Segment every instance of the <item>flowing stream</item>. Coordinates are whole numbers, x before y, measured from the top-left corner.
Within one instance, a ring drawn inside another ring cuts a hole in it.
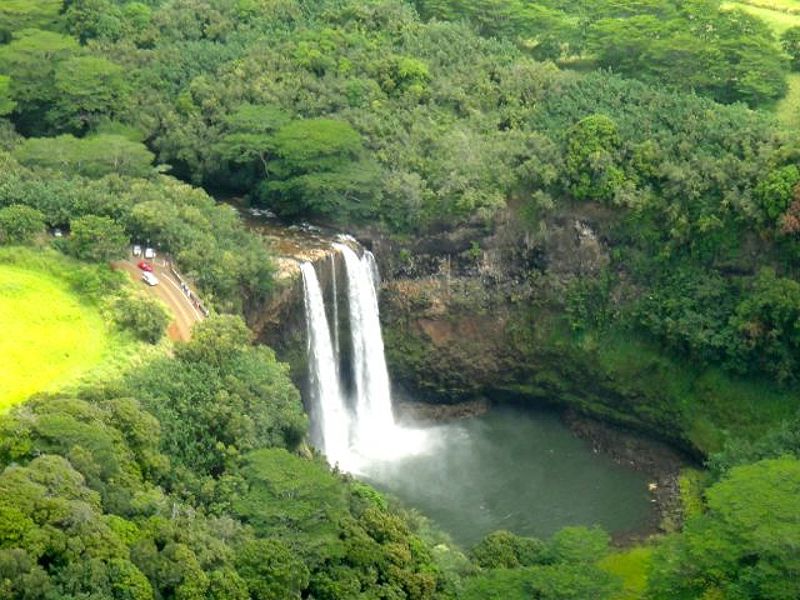
[[[331,463],[393,493],[431,517],[457,541],[469,545],[490,531],[503,528],[527,535],[548,535],[564,525],[599,524],[617,532],[641,527],[652,514],[644,476],[615,464],[610,458],[592,452],[585,443],[571,435],[555,416],[505,409],[463,422],[421,427],[400,426],[394,419],[390,380],[386,364],[377,302],[378,269],[372,253],[347,241],[333,244],[332,275],[333,329],[327,319],[322,291],[313,265],[306,261],[301,267],[305,291],[311,402],[312,440]],[[349,352],[339,352],[339,305],[335,266],[337,257],[342,257],[346,275],[346,300],[350,337]],[[352,385],[344,385],[339,376],[352,372]],[[349,369],[342,368],[339,361],[348,361]]]

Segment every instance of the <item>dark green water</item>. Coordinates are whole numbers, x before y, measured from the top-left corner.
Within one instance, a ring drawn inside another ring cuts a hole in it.
[[[495,529],[506,529],[521,535],[545,537],[566,525],[601,525],[609,532],[626,532],[645,526],[653,513],[645,475],[615,464],[608,456],[593,452],[589,444],[573,436],[553,413],[502,408],[494,410],[484,416],[430,428],[437,445],[430,454],[402,459],[391,463],[372,464],[367,470],[367,479],[377,487],[391,493],[429,517],[458,543],[468,547]]]

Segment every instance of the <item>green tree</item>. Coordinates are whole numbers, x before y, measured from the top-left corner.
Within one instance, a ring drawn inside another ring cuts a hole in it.
[[[123,17],[121,8],[118,3],[107,0],[71,0],[65,14],[67,27],[70,32],[75,35],[84,43],[93,38],[118,39],[123,32]]]
[[[792,70],[796,71],[800,70],[800,26],[793,26],[785,30],[781,35],[781,44],[784,51],[790,58]]]
[[[347,500],[346,491],[324,463],[299,458],[282,449],[263,449],[245,456],[244,474],[248,484],[248,492],[240,497],[235,504],[235,511],[263,535],[277,535],[288,539],[309,538],[310,546],[324,546],[328,549],[341,547],[338,538],[338,524],[347,514]],[[294,498],[291,506],[286,506],[282,499],[286,497]]]
[[[52,138],[28,138],[14,150],[14,156],[19,162],[27,166],[60,170],[66,173],[98,178],[112,173],[137,177],[147,177],[155,172],[152,166],[154,155],[142,144],[117,135],[98,135],[85,138],[76,138],[68,134]]]
[[[559,562],[580,563],[592,563],[601,559],[607,554],[610,541],[610,537],[605,531],[598,527],[590,528],[577,526],[561,528],[550,540],[550,547],[555,561]]]
[[[797,551],[797,544],[800,539],[800,462],[795,458],[784,457],[733,468],[725,479],[709,488],[706,494],[708,511],[688,520],[682,533],[674,535],[657,548],[648,579],[648,598],[656,599],[733,598],[768,598],[772,600],[789,600],[797,597],[797,579],[800,575],[800,555]]]
[[[61,61],[76,54],[79,49],[77,41],[68,36],[53,32],[33,29],[15,31],[12,42],[0,46],[0,73],[11,78],[9,89],[11,97],[16,103],[17,123],[25,133],[43,131],[43,119],[45,112],[57,98],[55,83],[55,74],[57,66]]]
[[[217,146],[217,150],[224,159],[240,164],[257,163],[265,176],[268,170],[267,166],[274,144],[272,139],[275,132],[284,126],[290,121],[290,117],[281,109],[275,106],[246,104],[239,107],[229,116],[224,120],[228,131]]]
[[[56,130],[68,130],[81,133],[97,125],[101,119],[112,119],[124,109],[127,93],[127,88],[122,67],[104,58],[89,56],[82,56],[68,59],[58,64],[56,68],[54,83],[56,94],[54,105],[48,112],[47,117]]]
[[[70,226],[70,235],[67,246],[71,254],[81,259],[96,262],[106,262],[124,257],[130,240],[121,226],[111,218],[92,215],[88,215],[71,221]]]
[[[252,335],[242,319],[233,315],[220,315],[204,321],[196,326],[190,341],[177,347],[176,354],[180,359],[189,362],[206,364],[220,369],[230,364],[231,359],[246,351],[250,343]]]
[[[4,208],[0,208],[0,243],[10,244],[27,243],[34,239],[37,234],[43,233],[45,228],[44,215],[39,211],[28,206],[15,204]]]
[[[730,96],[718,95],[719,100],[731,102],[742,101],[753,107],[757,107],[776,100],[784,96],[789,87],[786,81],[787,62],[775,46],[772,36],[760,38],[752,35],[744,35],[728,42],[726,50],[732,63],[730,70],[728,87]]]
[[[360,135],[346,122],[329,119],[308,119],[294,121],[278,130],[274,137],[275,151],[278,158],[271,163],[270,170],[275,176],[260,187],[265,198],[282,213],[288,215],[313,215],[344,218],[350,213],[364,212],[371,207],[377,183],[378,171],[377,165],[363,157],[364,152]]]
[[[64,0],[37,0],[33,2],[26,0],[4,0],[0,5],[0,36],[7,36],[13,32],[31,28],[53,30],[58,30],[62,28],[61,12],[64,4]]]
[[[795,379],[800,349],[800,283],[792,279],[777,276],[773,270],[765,268],[758,275],[749,294],[745,296],[736,308],[735,313],[731,318],[731,324],[739,333],[741,341],[753,362],[782,381],[790,381]]]
[[[795,187],[800,181],[800,169],[795,165],[787,165],[768,172],[755,187],[754,193],[768,219],[772,222],[776,222],[785,212],[793,200],[793,192]]]
[[[496,569],[477,576],[466,579],[463,590],[459,597],[465,600],[529,600],[533,598],[540,600],[610,600],[618,597],[620,585],[612,576],[591,564],[556,564],[551,565],[512,569]]]
[[[504,568],[513,568],[550,562],[550,554],[545,543],[538,539],[517,536],[507,531],[497,531],[488,535],[471,549],[471,556],[480,567],[489,569]]]
[[[618,154],[621,142],[616,123],[606,115],[598,114],[584,118],[571,128],[568,135],[565,167],[570,193],[577,199],[610,202],[625,180],[625,175],[618,163]]]
[[[236,558],[237,569],[246,582],[251,596],[255,600],[279,600],[301,598],[301,592],[307,587],[309,580],[309,571],[300,559],[292,554],[290,550],[278,540],[265,539],[267,540],[255,540],[247,543],[237,551]]]
[[[577,600],[585,598],[612,599],[619,590],[619,582],[595,565],[608,551],[609,535],[600,528],[568,527],[560,530],[546,543],[536,539],[518,537],[508,532],[500,531],[491,534],[472,549],[472,554],[484,571],[465,580],[462,596],[466,599],[511,600],[533,598],[540,598],[544,600]]]
[[[126,296],[117,301],[114,308],[114,319],[119,326],[129,329],[140,339],[151,344],[155,344],[161,339],[170,320],[170,316],[163,304],[144,296],[135,298]]]
[[[239,316],[214,316],[195,325],[191,342],[176,346],[176,361],[161,361],[146,373],[132,373],[129,383],[137,392],[143,403],[161,421],[163,428],[162,447],[172,460],[194,474],[187,477],[188,485],[200,485],[201,478],[210,477],[220,478],[236,465],[240,455],[258,448],[273,447],[296,448],[305,436],[307,425],[299,395],[288,376],[288,367],[276,360],[273,352],[267,347],[254,347],[249,344],[250,333]],[[204,493],[213,494],[213,482]]]
[[[0,117],[8,114],[12,112],[16,106],[16,102],[12,99],[10,89],[10,79],[8,76],[0,75]]]

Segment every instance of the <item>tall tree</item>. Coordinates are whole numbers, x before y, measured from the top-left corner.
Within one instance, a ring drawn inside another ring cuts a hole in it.
[[[112,119],[123,110],[128,90],[122,67],[102,57],[82,56],[68,59],[58,64],[55,74],[54,85],[56,97],[52,107],[48,112],[47,118],[55,130],[83,133],[95,126],[103,119]]]
[[[44,113],[56,99],[55,75],[57,66],[61,61],[79,52],[78,43],[74,38],[54,32],[35,29],[24,29],[14,33],[12,42],[0,46],[0,74],[12,77],[9,88],[12,99],[17,102],[17,122],[24,133],[44,131]]]
[[[121,225],[107,217],[89,215],[70,221],[71,234],[67,244],[70,252],[79,258],[94,262],[106,262],[123,257],[126,252],[129,239]]]
[[[4,0],[0,5],[0,38],[7,37],[13,32],[31,28],[54,30],[59,30],[63,29],[62,13],[64,5],[64,0]]]
[[[155,172],[152,164],[154,156],[143,144],[131,141],[124,137],[115,135],[99,135],[80,139],[68,134],[52,138],[29,138],[15,150],[14,155],[19,162],[27,166],[60,170],[70,174],[76,174],[96,178],[112,173],[137,177],[147,177]]]
[[[293,121],[278,131],[274,137],[275,152],[278,158],[269,165],[274,178],[260,187],[265,199],[270,202],[281,212],[288,215],[313,215],[344,218],[348,215],[360,211],[365,214],[370,208],[375,195],[378,178],[378,166],[365,157],[360,135],[350,125],[343,121],[319,118]]]

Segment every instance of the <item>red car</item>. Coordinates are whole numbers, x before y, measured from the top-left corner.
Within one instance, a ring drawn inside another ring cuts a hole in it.
[[[137,263],[138,268],[144,271],[148,272],[152,272],[153,270],[153,266],[149,263],[143,260]]]

